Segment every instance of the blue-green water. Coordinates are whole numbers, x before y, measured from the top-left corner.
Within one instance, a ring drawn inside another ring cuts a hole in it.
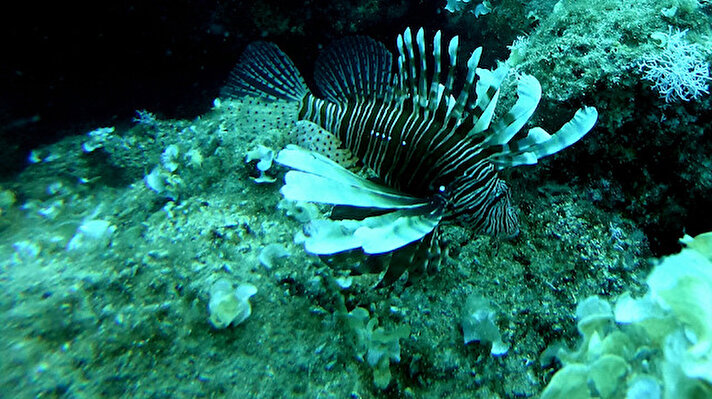
[[[687,1],[629,3],[609,0],[526,3],[492,2],[492,11],[475,19],[468,11],[445,15],[451,30],[461,29],[461,46],[472,48],[483,43],[463,43],[481,25],[493,49],[509,21],[528,21],[514,48],[513,71],[531,73],[543,84],[542,119],[553,125],[564,123],[581,104],[595,105],[601,117],[596,128],[580,142],[550,159],[506,174],[521,223],[519,236],[508,241],[479,235],[461,226],[446,223],[441,230],[449,250],[438,268],[419,278],[376,289],[379,273],[366,273],[366,257],[356,254],[326,259],[307,254],[299,240],[303,219],[323,217],[328,207],[285,203],[279,191],[285,169],[275,164],[265,172],[275,182],[258,182],[255,162],[245,162],[246,154],[261,145],[275,153],[294,140],[288,129],[296,118],[297,103],[224,99],[195,120],[163,120],[143,111],[134,126],[81,132],[33,151],[30,165],[16,176],[0,182],[0,388],[0,398],[187,397],[272,398],[494,398],[539,397],[559,369],[572,373],[562,394],[550,388],[549,397],[655,397],[649,392],[628,396],[641,376],[649,377],[665,398],[704,397],[711,392],[709,338],[696,320],[667,313],[672,332],[685,334],[690,347],[672,353],[656,340],[605,316],[597,339],[624,334],[627,347],[615,340],[618,359],[604,364],[615,382],[605,385],[593,374],[602,352],[590,353],[592,334],[579,334],[576,307],[593,294],[614,303],[626,291],[639,298],[647,292],[646,278],[653,268],[650,242],[663,249],[662,236],[680,237],[681,219],[711,231],[702,206],[710,187],[710,95],[667,102],[646,77],[645,62],[663,51],[675,29],[686,30],[686,45],[698,46],[699,63],[710,62],[710,3]],[[217,281],[256,286],[249,317],[238,324],[216,329],[209,305]],[[486,298],[490,317],[508,350],[493,356],[491,341],[464,343],[468,298]],[[669,362],[664,353],[694,354],[692,362]],[[513,104],[513,86],[503,87],[501,103]],[[698,294],[699,303],[712,306],[708,295]],[[558,343],[571,350],[552,353]],[[685,287],[684,293],[706,291]]]

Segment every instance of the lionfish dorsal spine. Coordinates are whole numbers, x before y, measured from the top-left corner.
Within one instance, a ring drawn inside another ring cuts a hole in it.
[[[449,42],[448,47],[449,63],[447,76],[442,97],[443,100],[447,106],[447,111],[446,115],[449,115],[451,109],[454,104],[451,100],[451,95],[454,84],[455,75],[459,42],[459,37],[454,35]]]
[[[478,47],[471,55],[467,63],[468,71],[463,87],[452,111],[452,117],[459,121],[462,119],[463,112],[467,104],[475,78],[477,68],[482,51],[482,47]]]
[[[427,71],[427,61],[426,57],[425,48],[424,31],[422,27],[418,31],[416,35],[416,40],[418,47],[419,56],[420,60],[420,66],[419,91],[418,93],[419,103],[422,108],[427,108],[428,102]]]
[[[403,61],[402,79],[405,85],[406,96],[409,97],[413,104],[412,112],[417,114],[419,101],[417,77],[418,77],[413,45],[412,44],[412,36],[409,26],[405,31],[402,36],[400,34],[398,40],[400,57]]]
[[[429,103],[428,111],[434,112],[438,106],[441,100],[442,89],[440,89],[441,85],[439,80],[441,71],[441,32],[438,30],[434,36],[433,43],[433,49],[434,67],[429,96]]]
[[[478,68],[476,73],[478,78],[475,88],[476,96],[476,103],[471,115],[474,123],[467,135],[473,136],[486,131],[489,127],[494,115],[500,92],[500,87],[503,81],[507,76],[509,69],[505,63],[501,63],[493,70],[482,69]]]

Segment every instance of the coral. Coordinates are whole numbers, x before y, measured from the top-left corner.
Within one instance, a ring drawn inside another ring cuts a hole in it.
[[[696,43],[691,43],[685,39],[688,30],[681,31],[677,29],[674,33],[671,26],[668,33],[657,32],[652,36],[659,40],[663,49],[648,56],[639,64],[644,78],[654,84],[652,88],[660,93],[661,97],[667,102],[682,101],[689,101],[709,93],[707,86],[710,79],[709,66],[705,60],[704,54]]]
[[[410,336],[410,326],[402,325],[389,333],[382,327],[378,327],[378,318],[370,318],[368,310],[358,307],[347,314],[348,324],[355,337],[355,345],[358,358],[363,361],[365,355],[365,360],[373,369],[374,384],[380,389],[384,389],[389,385],[391,378],[390,361],[400,362],[400,347],[399,340]]]
[[[491,354],[494,356],[500,356],[507,353],[509,346],[502,341],[501,334],[496,324],[496,314],[490,301],[483,297],[477,294],[471,294],[467,299],[463,309],[462,324],[464,339],[464,343],[467,344],[473,341],[477,341],[484,344],[491,343]]]
[[[278,263],[280,258],[282,258],[290,256],[290,252],[282,245],[277,243],[271,243],[262,248],[258,257],[259,262],[267,269],[271,269]]]
[[[110,136],[115,132],[115,127],[106,127],[98,128],[87,133],[89,140],[88,140],[82,144],[82,148],[85,153],[89,153],[103,147],[105,142],[110,139]]]
[[[67,251],[95,251],[105,248],[109,243],[111,237],[116,230],[116,226],[112,225],[109,221],[96,219],[83,222],[78,228],[76,233],[66,246]]]
[[[274,151],[270,148],[260,145],[258,145],[251,150],[247,152],[245,159],[245,163],[255,163],[256,170],[259,174],[259,176],[250,178],[257,183],[270,183],[275,181],[275,178],[268,175],[266,173],[272,166],[274,158]]]
[[[584,340],[577,351],[570,351],[559,348],[549,348],[542,356],[543,361],[553,352],[565,365],[556,373],[542,394],[543,399],[600,397],[605,398],[699,398],[712,396],[712,274],[712,268],[709,233],[694,238],[686,237],[682,240],[690,246],[679,253],[662,259],[646,280],[650,291],[640,299],[633,299],[628,293],[619,297],[613,311],[607,301],[592,296],[579,303],[577,310],[578,326]]]
[[[225,328],[231,325],[238,325],[250,316],[252,311],[249,298],[257,293],[257,289],[254,285],[248,284],[241,284],[235,289],[231,283],[223,278],[214,283],[210,290],[210,299],[208,307],[210,315],[209,319],[212,325],[218,329]]]

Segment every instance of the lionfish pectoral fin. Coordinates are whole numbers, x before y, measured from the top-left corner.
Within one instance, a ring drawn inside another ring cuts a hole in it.
[[[330,255],[358,248],[360,247],[360,240],[352,234],[359,226],[359,221],[349,220],[333,221],[335,220],[322,219],[324,220],[314,220],[308,223],[305,227],[305,231],[307,236],[304,242],[305,250],[311,254],[320,255]]]
[[[553,154],[573,144],[579,140],[591,130],[597,121],[598,113],[594,107],[586,107],[578,110],[572,119],[561,127],[557,132],[551,135],[541,128],[537,127],[530,129],[526,137],[513,143],[506,144],[501,151],[493,155],[490,159],[499,169],[527,164],[535,164],[539,159]]]
[[[427,200],[401,194],[394,190],[370,181],[351,172],[322,155],[291,145],[278,153],[276,162],[296,170],[289,171],[285,176],[285,184],[280,191],[287,200],[303,201],[345,206],[382,209],[388,212],[375,216],[366,217],[361,220],[315,220],[306,225],[307,237],[305,241],[305,247],[308,252],[319,255],[325,255],[360,248],[367,254],[387,253],[421,239],[434,230],[442,218],[442,210],[440,206]]]
[[[305,172],[292,170],[285,175],[285,184],[280,191],[285,198],[289,200],[321,203],[326,204],[389,209],[410,208],[422,205],[414,198],[394,195],[387,192],[375,191],[369,188],[341,181],[337,181],[321,176]]]
[[[285,149],[281,150],[275,159],[277,163],[295,169],[285,174],[285,184],[280,191],[287,200],[302,201],[351,206],[393,209],[417,208],[427,204],[425,200],[401,194],[395,190],[377,184],[357,175],[341,166],[335,162],[317,153],[306,150],[294,145],[288,145]]]
[[[540,84],[536,78],[530,75],[523,75],[518,78],[517,93],[518,98],[515,104],[507,113],[497,120],[492,129],[496,133],[489,137],[483,144],[483,146],[492,145],[502,145],[508,143],[522,128],[532,116],[541,98],[542,93],[542,89]]]
[[[437,211],[427,212],[426,206],[423,213],[413,214],[413,210],[401,210],[383,215],[363,219],[364,224],[354,232],[354,236],[360,239],[365,253],[372,254],[387,253],[421,239],[432,232],[441,220],[441,213]]]
[[[358,161],[348,149],[344,148],[341,141],[334,135],[314,122],[305,120],[301,120],[296,122],[290,133],[295,136],[299,146],[309,150],[323,155],[344,167],[353,167]]]
[[[307,252],[318,255],[329,255],[349,250],[361,248],[367,254],[381,254],[390,252],[419,240],[432,232],[440,220],[440,216],[429,213],[413,215],[403,211],[395,211],[390,213],[361,220],[314,220],[306,226],[305,248]]]
[[[555,133],[549,137],[545,141],[539,142],[533,146],[532,150],[538,159],[551,155],[573,144],[579,140],[591,130],[595,124],[598,118],[598,113],[595,107],[586,107],[577,111],[573,118],[565,124]],[[543,132],[543,129],[539,129]]]
[[[237,97],[248,96],[261,97],[272,101],[282,99],[300,101],[309,91],[304,80],[296,67],[286,54],[279,49],[274,43],[264,42],[254,42],[247,46],[235,68],[233,69],[221,94],[226,97]]]

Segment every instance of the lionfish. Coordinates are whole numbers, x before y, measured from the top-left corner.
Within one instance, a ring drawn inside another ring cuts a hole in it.
[[[447,71],[441,68],[441,32],[435,33],[431,50],[427,51],[422,27],[413,35],[409,27],[396,41],[398,56],[396,60],[386,46],[368,37],[358,36],[342,39],[324,51],[317,60],[313,77],[321,97],[312,94],[292,61],[274,43],[256,42],[248,45],[222,92],[230,97],[257,96],[269,101],[290,100],[300,102],[298,118],[292,129],[301,147],[290,145],[278,153],[276,161],[289,168],[281,192],[285,199],[335,205],[329,220],[311,220],[305,227],[305,250],[312,254],[329,255],[358,249],[381,260],[386,272],[381,283],[392,283],[404,273],[420,273],[441,260],[441,247],[437,238],[439,223],[455,220],[479,233],[510,238],[518,233],[518,219],[510,200],[509,187],[497,176],[500,169],[532,164],[573,144],[591,130],[598,117],[594,107],[580,108],[570,121],[552,136],[538,126],[516,136],[532,115],[541,97],[541,86],[535,77],[523,74],[518,76],[517,100],[508,112],[495,117],[495,109],[500,93],[500,86],[510,71],[505,62],[491,70],[477,68],[483,48],[476,48],[467,61],[467,73],[459,93],[453,92],[459,44],[457,35],[447,43]],[[348,170],[355,160],[366,166],[377,176],[377,180],[367,179]]]

